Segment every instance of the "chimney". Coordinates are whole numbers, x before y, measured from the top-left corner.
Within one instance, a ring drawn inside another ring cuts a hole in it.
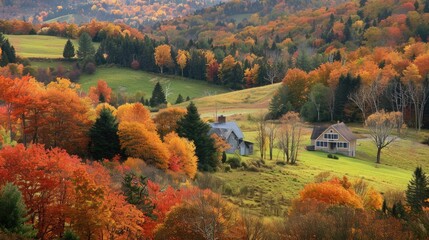
[[[220,115],[218,118],[218,123],[226,123],[226,117],[224,115]]]

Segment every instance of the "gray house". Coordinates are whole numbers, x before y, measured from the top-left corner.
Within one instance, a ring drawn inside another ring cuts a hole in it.
[[[331,153],[338,153],[349,156],[354,157],[356,153],[356,142],[357,138],[345,124],[342,122],[329,126],[318,126],[314,127],[311,137],[311,148],[317,151],[323,151]]]
[[[244,136],[242,132],[238,126],[236,122],[226,122],[226,117],[222,115],[218,117],[218,122],[214,123],[211,123],[211,129],[209,135],[216,134],[227,142],[231,146],[232,147],[225,152],[229,153],[233,153],[237,152],[241,155],[249,155],[253,154],[253,143],[244,140]]]

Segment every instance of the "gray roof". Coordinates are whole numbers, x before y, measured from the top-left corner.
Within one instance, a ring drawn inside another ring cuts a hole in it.
[[[330,127],[334,128],[337,132],[341,134],[346,140],[351,141],[356,140],[357,138],[346,125],[342,122],[329,126],[315,126],[313,129],[312,135],[311,136],[311,140],[317,139],[324,131]]]
[[[332,127],[340,133],[345,139],[349,141],[356,140],[357,138],[347,126],[342,122],[340,123],[338,123],[331,126]]]
[[[215,133],[227,139],[232,132],[240,139],[243,139],[244,137],[243,133],[242,132],[238,126],[236,122],[228,122],[224,123],[210,123],[210,124],[212,128],[210,132],[210,134]]]

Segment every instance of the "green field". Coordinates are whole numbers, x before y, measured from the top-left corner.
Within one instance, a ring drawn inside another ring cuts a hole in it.
[[[141,71],[136,71],[128,68],[110,67],[99,67],[94,75],[83,75],[80,80],[80,84],[85,92],[92,86],[96,86],[99,79],[105,80],[114,92],[125,92],[131,95],[140,92],[144,94],[145,98],[150,97],[155,84],[159,81],[163,87],[164,91],[170,87],[169,95],[167,100],[174,103],[179,93],[185,98],[188,96],[191,98],[195,98],[228,92],[228,89],[202,81],[189,79],[176,76],[155,74]]]
[[[37,35],[6,35],[6,36],[15,48],[18,55],[27,58],[63,58],[62,54],[66,43],[67,39],[58,37]],[[78,46],[77,40],[72,40],[76,50]],[[94,43],[94,47],[97,49],[100,43]]]

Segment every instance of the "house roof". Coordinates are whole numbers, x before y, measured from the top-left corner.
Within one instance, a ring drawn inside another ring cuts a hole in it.
[[[333,128],[347,140],[350,141],[356,140],[357,138],[346,125],[342,122],[340,123],[334,124],[330,126],[315,126],[313,129],[312,135],[311,136],[311,140],[315,140],[316,139],[324,132],[329,128],[331,127]]]
[[[212,128],[210,131],[210,134],[215,133],[222,137],[223,137],[226,139],[229,137],[232,132],[240,139],[243,139],[244,137],[243,133],[242,132],[238,126],[236,122],[227,122],[225,123],[210,123],[210,124]]]

